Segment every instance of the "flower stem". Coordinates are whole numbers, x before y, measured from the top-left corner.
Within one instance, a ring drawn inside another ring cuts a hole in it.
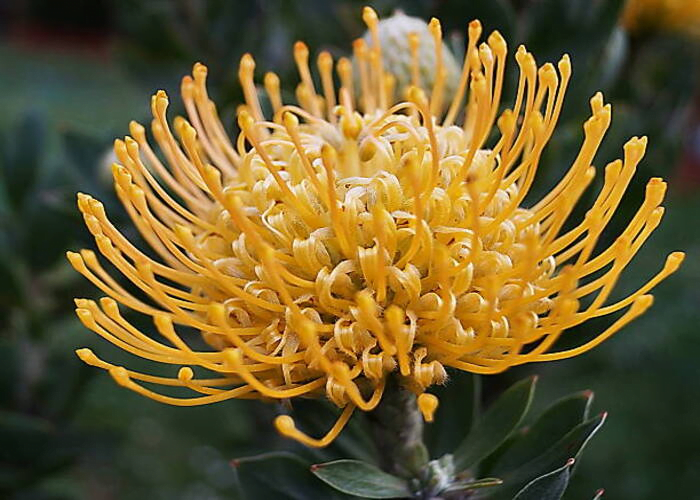
[[[387,472],[406,478],[417,478],[429,459],[427,449],[423,441],[423,420],[416,402],[416,396],[401,385],[398,377],[389,377],[383,397],[379,405],[368,416],[380,458],[380,466]]]

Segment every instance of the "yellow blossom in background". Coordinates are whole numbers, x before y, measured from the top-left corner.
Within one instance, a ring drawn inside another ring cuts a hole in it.
[[[628,0],[624,8],[622,16],[622,24],[629,32],[636,32],[648,30],[676,32],[700,38],[700,0]]]
[[[244,54],[238,70],[246,102],[238,111],[239,136],[229,138],[206,91],[207,69],[199,63],[182,82],[181,92],[187,117],[168,118],[168,96],[161,90],[152,99],[151,141],[142,125],[132,122],[129,136],[115,142],[114,186],[118,195],[150,250],[141,250],[110,222],[100,201],[81,193],[77,203],[104,259],[132,284],[127,287],[109,274],[91,250],[67,254],[74,267],[106,295],[98,301],[76,299],[78,316],[89,329],[137,357],[181,367],[173,379],[145,374],[103,361],[87,348],[76,351],[86,363],[108,370],[120,385],[158,401],[185,406],[242,398],[282,399],[324,396],[343,410],[334,427],[320,440],[304,435],[287,415],[275,420],[279,432],[312,446],[326,446],[342,429],[355,408],[370,412],[381,400],[387,377],[394,372],[415,395],[427,421],[431,419],[439,401],[425,390],[447,381],[447,368],[489,375],[523,363],[564,359],[588,351],[644,312],[653,302],[649,290],[679,267],[683,253],[672,253],[660,271],[634,293],[619,301],[608,301],[617,278],[662,219],[665,182],[652,178],[637,213],[612,245],[596,252],[599,237],[609,223],[644,153],[647,138],[633,138],[624,146],[624,158],[605,166],[602,187],[582,221],[564,226],[573,208],[594,177],[593,157],[611,121],[611,108],[598,93],[591,100],[592,117],[585,123],[581,151],[558,183],[541,199],[525,202],[543,152],[555,128],[571,73],[569,58],[539,66],[523,46],[514,53],[520,77],[513,105],[499,113],[507,56],[506,41],[495,31],[482,43],[480,22],[470,22],[465,60],[453,91],[447,91],[441,28],[434,18],[428,26],[429,40],[411,31],[404,40],[412,83],[399,89],[385,62],[395,55],[385,53],[377,15],[368,7],[362,15],[369,28],[369,39],[354,44],[354,63],[322,51],[314,61],[319,79],[314,81],[307,47],[299,41],[293,51],[301,80],[296,90],[298,104],[283,103],[278,76],[267,72],[261,90],[254,82],[254,58]],[[592,318],[620,312],[610,327],[589,341],[569,350],[552,350],[561,333]],[[420,72],[420,47],[429,42],[434,51],[435,74],[428,86]],[[157,335],[143,332],[123,312],[128,311],[152,318]],[[154,385],[191,389],[191,399],[154,391]],[[191,348],[192,336],[200,336],[211,349]]]

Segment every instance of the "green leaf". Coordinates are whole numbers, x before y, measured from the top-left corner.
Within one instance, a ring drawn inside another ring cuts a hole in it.
[[[587,419],[593,396],[590,390],[570,395],[558,400],[548,407],[529,429],[526,429],[498,459],[488,473],[501,477],[506,473],[532,460],[542,454],[568,433],[573,428]]]
[[[571,468],[575,461],[574,459],[569,459],[564,466],[540,477],[527,484],[512,500],[559,500],[563,495],[568,485],[571,473]]]
[[[463,372],[455,372],[449,371],[450,378],[448,383],[443,386],[436,387],[432,392],[442,401],[447,401],[451,403],[439,405],[435,415],[435,421],[440,423],[436,425],[427,425],[425,431],[425,442],[434,457],[453,452],[455,445],[455,436],[462,436],[468,433],[478,418],[480,409],[479,405],[481,397],[481,379],[479,375]]]
[[[301,457],[291,452],[281,451],[269,452],[256,455],[232,459],[230,464],[235,467],[239,467],[242,465],[251,463],[262,462],[275,459],[286,460],[305,466],[307,465],[307,461]]]
[[[601,87],[608,88],[617,80],[620,75],[624,73],[624,68],[626,68],[625,61],[629,54],[629,41],[626,32],[620,27],[616,27],[611,33],[601,55],[599,85]]]
[[[42,418],[17,412],[0,410],[0,455],[0,460],[4,462],[17,461],[30,464],[36,458],[36,454],[54,437],[56,430],[51,422]]]
[[[530,377],[515,384],[504,392],[498,399],[483,415],[454,453],[456,470],[461,471],[473,465],[491,453],[512,434],[527,412],[532,400],[537,378]]]
[[[507,475],[503,476],[504,484],[494,495],[487,497],[494,499],[511,499],[522,487],[533,479],[552,470],[570,458],[579,459],[582,452],[586,445],[602,426],[606,419],[608,413],[603,413],[580,424],[574,428],[548,450],[535,459],[515,470]]]
[[[2,139],[0,146],[0,163],[3,183],[6,190],[5,194],[14,207],[19,208],[27,201],[27,196],[34,188],[41,169],[47,134],[46,125],[42,116],[28,112]]]
[[[476,480],[460,481],[454,483],[445,489],[442,493],[447,493],[486,488],[500,485],[504,482],[498,478],[484,478]]]
[[[355,460],[339,460],[331,462],[313,465],[310,469],[314,475],[332,487],[342,492],[357,496],[376,499],[385,498],[403,498],[411,495],[407,482],[400,478],[387,473],[370,464]]]
[[[301,456],[287,451],[276,451],[235,459],[230,462],[235,472],[237,479],[240,496],[244,498],[272,498],[300,500],[311,498],[337,499],[345,498],[318,480],[309,471],[310,461]]]

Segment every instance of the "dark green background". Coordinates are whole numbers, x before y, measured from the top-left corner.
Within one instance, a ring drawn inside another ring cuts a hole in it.
[[[126,135],[129,119],[148,120],[150,95],[161,87],[169,91],[174,103],[180,79],[196,60],[209,65],[211,94],[220,102],[224,123],[230,127],[241,93],[235,77],[240,54],[250,50],[258,61],[258,71],[278,70],[286,90],[296,86],[290,47],[297,38],[307,41],[313,54],[324,47],[337,55],[347,54],[352,39],[362,34],[361,1],[186,1],[76,1],[26,0],[0,4],[0,343],[0,497],[15,499],[220,499],[237,497],[236,478],[227,461],[234,457],[286,446],[270,425],[274,408],[258,403],[232,401],[200,408],[166,407],[115,386],[108,374],[84,367],[72,350],[88,345],[106,359],[136,367],[144,365],[98,339],[73,318],[71,297],[96,294],[68,265],[62,253],[91,243],[74,206],[74,192],[84,190],[104,199],[114,220],[125,222],[111,192],[108,177],[108,150],[114,137]],[[654,175],[669,180],[666,220],[627,270],[615,296],[630,292],[660,268],[667,253],[680,248],[689,254],[681,271],[656,289],[656,303],[650,312],[593,352],[569,361],[521,367],[485,381],[485,400],[511,382],[533,372],[541,375],[536,406],[576,390],[594,389],[596,411],[609,410],[609,421],[587,451],[566,498],[592,498],[594,491],[604,486],[607,498],[640,499],[697,498],[697,472],[700,468],[700,333],[696,330],[700,319],[698,210],[700,205],[700,99],[698,42],[662,30],[628,35],[617,26],[620,0],[549,0],[371,1],[382,16],[398,8],[423,18],[440,17],[445,33],[458,44],[468,21],[478,16],[487,31],[501,29],[512,51],[524,42],[541,63],[570,52],[574,73],[562,119],[542,163],[538,190],[544,190],[563,174],[578,150],[590,97],[599,89],[613,105],[613,124],[595,164],[600,167],[621,154],[623,142],[632,135],[649,135],[649,151],[604,241],[611,241],[641,202],[645,180]],[[602,320],[570,332],[563,343],[590,338],[610,321]],[[284,472],[266,466],[259,471],[271,482]]]

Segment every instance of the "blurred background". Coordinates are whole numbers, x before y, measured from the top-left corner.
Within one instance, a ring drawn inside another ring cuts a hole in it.
[[[574,72],[560,124],[542,162],[539,183],[544,189],[565,172],[578,150],[591,96],[599,89],[613,105],[613,124],[595,163],[600,167],[622,154],[622,144],[632,135],[649,135],[648,153],[605,239],[612,240],[639,205],[647,178],[662,176],[670,182],[665,221],[631,264],[615,292],[620,296],[634,289],[660,268],[667,253],[680,248],[689,254],[680,272],[657,288],[654,309],[593,352],[565,362],[520,367],[486,382],[486,395],[533,372],[541,375],[536,406],[576,390],[590,389],[595,392],[594,410],[611,412],[607,424],[588,449],[566,498],[592,498],[595,490],[604,486],[607,498],[638,499],[697,498],[697,472],[700,468],[700,331],[700,275],[698,215],[700,208],[700,7],[677,16],[644,13],[620,0],[405,0],[401,1],[309,0],[294,1],[146,0],[15,0],[0,3],[0,498],[14,499],[124,499],[213,500],[239,497],[239,487],[229,459],[283,446],[271,425],[272,411],[267,405],[233,401],[194,409],[164,406],[117,387],[106,373],[86,367],[74,356],[74,348],[87,346],[119,365],[127,356],[83,328],[74,316],[72,297],[96,294],[67,263],[64,251],[93,245],[74,204],[75,191],[87,191],[104,201],[114,221],[126,222],[109,185],[110,146],[115,137],[126,135],[129,120],[149,121],[149,96],[163,87],[175,98],[181,78],[196,60],[209,65],[210,88],[226,126],[233,127],[236,105],[243,100],[236,75],[239,56],[251,50],[261,71],[277,70],[287,91],[297,85],[291,54],[294,41],[304,39],[314,54],[325,48],[337,56],[348,54],[351,41],[362,34],[361,7],[368,2],[384,17],[397,9],[421,18],[439,17],[450,45],[462,47],[468,21],[479,17],[487,33],[498,28],[513,50],[523,42],[541,63],[570,53]],[[606,323],[588,323],[568,337],[591,336]]]

